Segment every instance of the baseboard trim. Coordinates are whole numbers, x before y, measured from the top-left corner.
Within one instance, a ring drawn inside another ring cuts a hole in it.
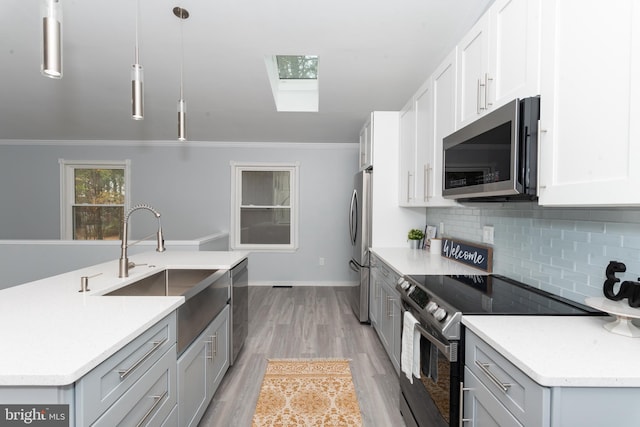
[[[357,282],[329,281],[250,281],[249,285],[251,286],[272,287],[276,286],[280,287],[284,286],[301,287],[308,287],[312,286],[323,287],[351,287],[359,285]]]

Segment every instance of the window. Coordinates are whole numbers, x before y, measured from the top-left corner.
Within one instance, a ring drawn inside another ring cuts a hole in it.
[[[297,236],[298,164],[238,164],[232,162],[232,188],[231,245],[233,249],[270,250],[297,250]]]
[[[298,79],[308,79],[317,80],[318,57],[309,55],[305,56],[298,56],[284,55],[282,56],[276,56],[276,60],[279,79],[289,79],[293,80]]]
[[[277,112],[319,112],[318,56],[314,55],[276,55],[265,57],[266,68]]]
[[[60,159],[61,177],[61,238],[72,240],[119,240],[121,236],[122,220],[129,201],[127,190],[129,179],[129,161],[113,162],[71,162]]]

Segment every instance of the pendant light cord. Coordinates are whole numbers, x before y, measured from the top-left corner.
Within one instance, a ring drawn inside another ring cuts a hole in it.
[[[137,0],[136,4],[135,25],[135,64],[139,64],[139,39],[138,34],[139,30],[138,26],[139,16],[139,8],[140,4],[139,0]]]
[[[181,33],[181,55],[180,78],[180,99],[182,100],[184,99],[183,92],[183,84],[184,62],[184,42],[183,23],[184,19],[182,16],[183,12],[181,11],[180,31]]]

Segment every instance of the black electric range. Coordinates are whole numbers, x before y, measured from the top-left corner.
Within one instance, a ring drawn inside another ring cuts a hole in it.
[[[460,339],[460,321],[462,315],[481,315],[485,314],[496,315],[600,315],[604,313],[587,306],[500,275],[474,276],[450,275],[408,275],[399,281],[397,287],[401,294],[403,301],[411,305],[421,323],[429,323],[450,340]]]

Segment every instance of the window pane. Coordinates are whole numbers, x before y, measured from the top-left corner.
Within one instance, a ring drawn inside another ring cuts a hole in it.
[[[276,57],[279,76],[280,79],[317,79],[318,57],[310,55],[302,56],[280,55]]]
[[[269,206],[290,206],[290,171],[242,171],[242,205]]]
[[[124,205],[125,185],[124,178],[124,169],[82,169],[76,168],[74,174],[74,183],[75,197],[74,202],[77,204],[120,204]]]
[[[290,227],[290,209],[286,208],[263,209],[261,208],[241,208],[240,230],[241,232],[240,244],[291,244]]]
[[[73,231],[73,239],[80,240],[120,240],[124,208],[120,207],[75,206],[73,208],[73,218],[74,222]]]

